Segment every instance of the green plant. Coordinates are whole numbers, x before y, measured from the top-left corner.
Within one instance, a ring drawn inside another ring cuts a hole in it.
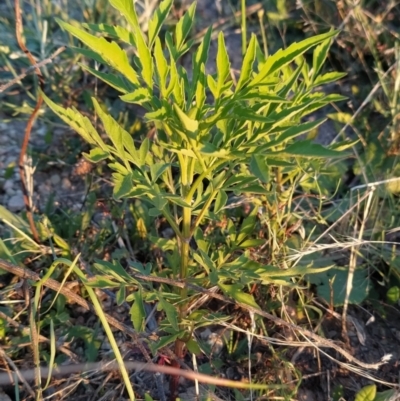
[[[172,0],[163,0],[149,22],[147,37],[141,30],[132,0],[110,0],[111,4],[127,18],[131,31],[121,27],[113,28],[112,42],[59,20],[60,25],[90,48],[79,51],[108,67],[107,73],[87,66],[81,66],[120,92],[123,101],[140,105],[147,110],[145,118],[155,124],[158,133],[154,141],[145,137],[138,148],[132,137],[107,111],[97,98],[91,99],[110,142],[104,141],[89,119],[75,109],[58,106],[44,95],[45,101],[56,114],[79,133],[93,148],[85,157],[94,163],[106,160],[112,173],[114,199],[137,199],[147,205],[149,216],[164,216],[176,236],[170,240],[155,239],[167,254],[167,261],[162,270],[155,270],[150,264],[130,263],[131,268],[142,274],[166,277],[207,288],[217,285],[223,293],[237,300],[257,307],[256,299],[245,290],[252,284],[289,284],[292,277],[317,272],[321,269],[285,268],[267,265],[252,260],[249,250],[267,241],[255,234],[260,206],[277,212],[281,203],[290,204],[294,186],[300,178],[314,174],[326,159],[346,156],[343,150],[352,144],[342,143],[328,149],[297,137],[319,126],[324,120],[304,122],[302,118],[332,102],[343,100],[342,96],[317,92],[317,87],[337,80],[345,74],[332,72],[321,73],[335,31],[309,38],[265,58],[253,34],[246,49],[240,75],[237,79],[231,75],[229,59],[222,32],[218,37],[217,74],[207,76],[205,69],[211,37],[210,28],[193,55],[192,69],[188,72],[178,63],[194,44],[188,37],[194,21],[195,3],[177,23],[174,33],[160,30],[172,6]],[[187,313],[189,303],[197,294],[182,285],[177,291],[165,284],[157,288],[145,281],[139,281],[130,276],[118,262],[97,261],[94,266],[100,274],[85,285],[118,288],[117,302],[132,301],[131,317],[136,330],[143,330],[146,318],[143,303],[157,301],[166,318],[161,327],[165,334],[153,348],[153,352],[175,340],[175,353],[182,358],[185,346],[195,353],[199,348],[192,336],[193,329],[218,320],[219,316],[203,310]],[[259,206],[250,211],[238,226],[228,215],[223,238],[218,246],[211,245],[204,231],[204,222],[220,220],[231,198],[231,194],[250,196],[259,200]],[[106,36],[111,33],[103,25],[90,25],[91,29]],[[304,53],[314,48],[311,69],[306,62]],[[117,42],[134,49],[131,57]],[[137,290],[126,297],[126,289],[133,285]]]

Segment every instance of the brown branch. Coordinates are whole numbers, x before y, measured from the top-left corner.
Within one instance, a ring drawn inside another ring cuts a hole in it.
[[[4,92],[6,90],[19,81],[34,71],[38,68],[40,68],[52,62],[55,57],[56,57],[66,49],[66,46],[63,46],[58,49],[51,55],[47,58],[43,60],[38,63],[33,65],[26,69],[26,71],[22,73],[7,83],[0,86],[0,93]]]
[[[32,127],[37,114],[39,111],[43,101],[41,94],[38,94],[36,105],[28,120],[22,145],[19,158],[19,170],[24,201],[28,219],[34,240],[38,243],[40,242],[39,236],[34,222],[33,213],[30,206],[28,190],[27,190],[25,170],[24,171],[26,153],[29,142]],[[36,61],[23,42],[22,37],[23,27],[19,0],[15,0],[16,35],[17,41],[20,48],[27,56],[32,66],[36,65]],[[39,68],[36,66],[35,71],[39,79],[39,84],[42,90],[44,86],[43,77]]]
[[[134,361],[126,361],[124,364],[128,370],[142,370],[150,372],[167,374],[175,376],[181,376],[193,381],[198,381],[202,383],[233,388],[246,389],[252,388],[255,389],[265,389],[268,385],[253,384],[214,377],[192,371],[174,368],[168,366]],[[51,376],[65,376],[75,373],[93,370],[100,371],[106,371],[119,370],[119,365],[115,362],[105,363],[101,361],[96,363],[77,364],[65,366],[57,366],[52,369]],[[6,373],[0,373],[0,386],[15,384],[15,378]],[[25,381],[30,381],[34,380],[35,374],[35,369],[19,371]],[[40,374],[42,378],[47,378],[50,373],[50,367],[40,367]],[[267,387],[274,387],[273,385]]]

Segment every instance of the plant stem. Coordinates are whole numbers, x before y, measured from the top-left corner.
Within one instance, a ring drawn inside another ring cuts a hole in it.
[[[241,20],[242,40],[242,55],[244,56],[246,52],[247,46],[247,35],[246,16],[246,0],[242,0],[241,3],[241,14],[242,22]]]

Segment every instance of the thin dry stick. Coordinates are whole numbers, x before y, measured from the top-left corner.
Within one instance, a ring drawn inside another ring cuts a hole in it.
[[[357,253],[358,247],[354,246],[351,249],[349,268],[349,271],[346,288],[346,293],[343,307],[342,318],[342,335],[346,342],[348,346],[350,346],[350,342],[347,330],[346,320],[349,301],[350,296],[353,286],[354,273],[356,268],[357,260]],[[375,187],[372,187],[370,191],[368,192],[368,196],[364,210],[363,219],[359,230],[358,237],[359,242],[361,242],[363,235],[367,218],[370,208],[373,194],[375,190]],[[356,235],[357,230],[358,222],[356,217],[354,231]],[[361,202],[358,202],[358,205],[361,205]]]
[[[63,286],[55,280],[49,278],[42,284],[45,286],[64,295],[69,301],[74,302],[86,309],[96,314],[96,312],[93,305],[74,292]],[[143,354],[147,361],[152,361],[149,354],[143,345],[139,336],[132,328],[120,322],[113,317],[105,313],[105,316],[110,325],[114,327],[132,338]],[[18,277],[36,282],[42,280],[39,274],[28,269],[15,265],[1,259],[0,260],[0,268]]]
[[[4,92],[6,90],[34,71],[38,68],[40,68],[52,62],[55,57],[56,57],[66,49],[66,46],[63,46],[58,49],[51,55],[47,58],[38,63],[33,65],[26,69],[27,70],[23,73],[22,73],[7,83],[0,86],[0,93]]]
[[[188,371],[164,365],[132,361],[125,361],[126,368],[130,370],[141,370],[151,372],[168,374],[174,376],[181,376],[193,381],[198,381],[207,384],[233,388],[246,389],[264,389],[268,386],[270,388],[279,388],[279,385],[252,384],[210,376],[192,371]],[[106,363],[100,362],[95,363],[79,364],[64,366],[58,366],[53,368],[51,372],[52,377],[70,375],[75,373],[94,370],[99,371],[104,371],[119,370],[119,365],[115,362]],[[25,381],[32,381],[35,377],[35,369],[19,371]],[[13,379],[6,373],[0,373],[0,386],[14,384]],[[41,367],[40,372],[42,378],[47,378],[50,373],[50,367]]]
[[[33,397],[35,397],[35,393],[29,384],[25,377],[14,363],[7,355],[1,347],[0,348],[0,356],[7,361],[7,362],[11,367],[14,371],[18,378],[24,385],[27,390],[31,395]],[[15,380],[15,376],[11,376],[10,373],[2,373],[0,376],[2,376],[6,381],[10,382],[14,382]]]
[[[6,321],[7,321],[8,325],[11,326],[15,327],[17,329],[21,332],[23,332],[27,330],[27,328],[23,325],[17,322],[13,319],[6,315],[4,312],[0,311],[0,318]],[[67,347],[63,345],[60,345],[56,344],[57,349],[61,352],[68,356],[73,362],[80,362],[80,358]],[[39,342],[41,342],[50,343],[50,339],[42,335],[39,335]],[[31,345],[28,341],[27,343],[19,343],[18,346],[20,348]]]
[[[33,215],[30,205],[29,198],[32,194],[28,193],[26,182],[26,177],[24,167],[26,154],[29,142],[31,130],[36,116],[39,111],[43,101],[41,94],[39,92],[36,105],[28,120],[22,145],[19,160],[19,170],[24,201],[27,213],[27,216],[34,240],[39,244],[39,236],[34,222]],[[32,66],[36,65],[36,61],[23,42],[22,37],[23,27],[19,0],[15,0],[16,37],[18,44],[21,49],[27,56]],[[44,86],[42,75],[40,69],[36,66],[35,71],[39,79],[39,83],[42,90]]]

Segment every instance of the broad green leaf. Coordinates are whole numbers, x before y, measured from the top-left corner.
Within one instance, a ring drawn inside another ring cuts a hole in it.
[[[175,331],[179,331],[178,318],[178,313],[175,307],[164,299],[160,294],[159,297],[159,309],[161,309],[166,313],[166,317],[169,323]]]
[[[160,194],[156,194],[151,200],[151,201],[156,209],[160,211],[162,211],[167,205],[167,199]]]
[[[146,103],[151,101],[151,94],[149,93],[149,89],[146,87],[140,87],[133,91],[133,92],[120,96],[121,100],[128,103],[132,103],[142,105]]]
[[[176,113],[184,129],[188,131],[190,133],[196,133],[198,129],[199,125],[199,121],[189,118],[186,113],[182,111],[178,105],[174,103],[173,106]]]
[[[99,71],[84,64],[80,63],[78,63],[79,66],[101,80],[118,91],[123,93],[127,93],[132,90],[124,81],[124,80],[117,76],[113,74],[106,73]]]
[[[355,398],[355,401],[375,401],[376,394],[377,392],[377,388],[375,384],[371,385],[369,385],[362,388],[357,394]]]
[[[42,92],[40,92],[45,102],[55,114],[56,114],[66,123],[73,128],[76,132],[80,134],[85,141],[92,145],[96,145],[100,147],[103,151],[108,152],[108,148],[101,138],[88,117],[84,116],[76,110],[71,108],[64,109],[63,107],[57,105],[53,102]]]
[[[114,263],[99,259],[95,259],[95,263],[93,265],[95,269],[102,273],[106,275],[110,275],[122,283],[130,283],[132,280],[131,276],[129,275],[118,261],[114,261]]]
[[[218,285],[225,294],[226,295],[230,297],[236,301],[256,308],[259,309],[259,307],[254,298],[251,294],[245,293],[242,287],[243,286],[239,284],[225,285],[227,284],[218,283]]]
[[[225,191],[224,190],[220,190],[217,195],[216,200],[215,198],[214,213],[217,214],[225,207],[225,206],[228,200],[228,197]]]
[[[303,141],[299,141],[287,146],[286,148],[279,153],[289,154],[292,155],[306,157],[327,158],[342,157],[346,156],[346,153],[333,150],[326,148],[319,144],[313,143],[307,139]]]
[[[142,70],[142,76],[150,91],[152,91],[153,85],[153,62],[149,47],[147,45],[143,33],[138,27],[135,32],[135,36],[137,45],[137,49]]]
[[[400,298],[400,288],[397,286],[393,286],[387,291],[386,296],[388,301],[392,304],[393,304],[397,303]]]
[[[298,43],[296,42],[291,45],[285,50],[279,49],[275,54],[268,57],[262,69],[249,84],[251,86],[255,86],[263,82],[264,79],[269,75],[271,75],[279,69],[295,60],[298,57],[314,46],[337,35],[339,31],[331,31],[324,34],[314,36],[310,38],[304,40]]]
[[[260,155],[252,155],[249,166],[250,170],[260,181],[264,183],[268,183],[270,180],[270,174],[268,165],[267,165],[265,157]]]
[[[140,27],[138,20],[136,11],[134,7],[134,5],[135,1],[131,0],[110,0],[111,5],[119,11],[120,11],[122,15],[124,15],[128,22],[131,26],[132,28],[137,29]]]
[[[150,146],[150,142],[148,137],[146,137],[143,141],[139,149],[139,159],[141,166],[144,166],[146,161],[147,156],[149,151]]]
[[[104,111],[94,96],[92,99],[95,109],[101,120],[103,124],[105,130],[108,136],[111,140],[117,152],[119,157],[123,160],[125,159],[125,155],[124,148],[122,140],[122,132],[123,128],[111,117],[111,115]]]
[[[116,302],[118,306],[120,306],[125,302],[126,298],[126,286],[122,284],[119,288],[116,294]]]
[[[97,163],[108,158],[110,155],[110,153],[103,150],[100,148],[96,147],[92,149],[91,149],[89,153],[90,154],[84,153],[81,154],[89,161],[93,163]]]
[[[171,165],[170,163],[160,162],[153,164],[150,168],[151,177],[153,182],[156,182],[158,179]]]
[[[122,198],[126,196],[131,192],[133,188],[133,184],[132,173],[130,173],[124,176],[123,175],[118,173],[114,173],[113,176],[113,181],[115,185],[113,189],[113,194],[115,198],[117,200]]]
[[[240,91],[250,79],[252,75],[253,71],[253,66],[255,58],[256,44],[256,36],[253,32],[248,46],[246,52],[243,62],[240,75],[235,91],[236,93]]]
[[[168,16],[173,2],[173,0],[163,0],[159,5],[154,12],[153,16],[148,23],[148,28],[149,48],[152,48],[153,44],[157,37],[164,22]]]
[[[230,75],[230,66],[229,55],[228,55],[224,39],[224,36],[222,32],[220,32],[218,38],[218,48],[216,61],[217,77],[218,75],[217,82],[217,99],[221,96],[225,81]]]
[[[192,27],[194,20],[194,16],[196,8],[196,2],[193,2],[189,8],[186,12],[180,19],[176,25],[175,30],[175,38],[176,48],[179,52],[183,49],[184,42],[188,35]]]
[[[135,71],[130,64],[126,53],[114,42],[109,42],[103,37],[100,38],[92,35],[82,30],[67,23],[57,19],[60,26],[87,45],[89,48],[99,54],[107,63],[110,66],[122,74],[135,85],[139,85],[139,81]]]
[[[131,321],[132,321],[134,328],[136,332],[140,333],[144,331],[144,325],[146,317],[146,314],[145,309],[143,304],[143,300],[142,293],[141,289],[137,289],[139,290],[133,292],[132,294],[134,298],[134,301],[131,307],[130,312]]]
[[[200,355],[202,354],[202,351],[196,340],[192,338],[190,338],[189,341],[186,342],[186,346],[188,350],[191,354]]]
[[[126,29],[122,27],[117,25],[115,26],[102,23],[98,24],[88,23],[82,23],[83,27],[99,33],[104,33],[115,38],[123,41],[131,45],[135,46],[135,42],[134,35]]]

